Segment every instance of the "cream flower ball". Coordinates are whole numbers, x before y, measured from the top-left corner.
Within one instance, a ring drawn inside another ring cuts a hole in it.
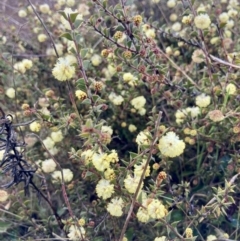
[[[203,14],[200,14],[194,18],[194,20],[195,26],[199,29],[203,29],[201,30],[208,28],[210,26],[211,22],[211,20],[208,14],[205,13],[201,13]]]
[[[47,138],[43,140],[43,143],[47,149],[52,149],[54,147],[55,143],[51,138],[52,137],[47,137]]]
[[[202,94],[197,96],[196,99],[196,105],[199,107],[204,108],[208,106],[211,102],[211,97],[203,93]]]
[[[85,238],[86,231],[85,230],[83,227],[78,227],[75,225],[71,225],[69,229],[69,231],[68,236],[69,240],[74,241],[78,240],[82,240],[82,238]]]
[[[194,51],[192,55],[192,61],[195,63],[201,63],[205,61],[205,57],[204,53],[201,49],[198,49],[194,50]]]
[[[234,95],[235,94],[237,90],[236,85],[235,85],[231,83],[230,83],[226,86],[226,90],[229,95]]]
[[[146,100],[144,96],[139,96],[131,100],[131,102],[130,102],[133,107],[137,110],[139,110],[143,108],[146,103]]]
[[[149,145],[150,143],[149,137],[147,137],[151,134],[147,131],[142,131],[137,135],[136,139],[136,143],[139,145]]]
[[[63,138],[62,132],[60,129],[59,131],[53,132],[51,133],[51,137],[54,142],[56,143],[57,142],[61,142]]]
[[[42,171],[46,173],[50,173],[54,171],[55,171],[56,167],[56,164],[53,159],[48,159],[46,160],[40,163],[42,164],[40,164],[42,170],[44,170]]]
[[[98,183],[96,187],[96,191],[99,198],[100,197],[104,199],[104,200],[111,197],[114,192],[114,185],[110,183],[110,181],[105,179],[101,179]]]
[[[176,32],[179,32],[181,30],[182,26],[180,22],[177,22],[172,25],[172,30]]]
[[[39,6],[39,8],[40,12],[46,14],[50,12],[50,8],[48,4],[43,4]]]
[[[38,37],[37,37],[39,42],[41,43],[46,41],[47,39],[47,35],[43,34],[39,34]]]
[[[140,181],[140,177],[139,176],[135,176],[133,177],[129,175],[127,175],[127,176],[124,180],[124,185],[128,192],[133,194],[134,193],[136,192],[138,186]],[[143,185],[143,181],[141,184],[141,188],[139,189],[142,189]]]
[[[30,130],[34,132],[39,132],[41,128],[41,124],[38,122],[35,121],[33,122],[29,125]]]
[[[165,236],[161,236],[163,237],[157,237],[153,240],[156,241],[167,241],[167,237]]]
[[[4,190],[0,190],[0,202],[5,202],[8,198],[9,197],[8,193]]]
[[[33,65],[33,62],[31,60],[27,59],[23,59],[22,62],[22,63],[24,66],[26,70],[31,69]]]
[[[18,15],[20,18],[25,18],[27,16],[27,12],[24,10],[19,10]]]
[[[5,93],[9,98],[14,99],[15,97],[15,89],[13,88],[8,88]]]
[[[170,8],[174,8],[176,5],[176,0],[168,0],[167,2],[167,6]]]
[[[161,137],[159,141],[158,147],[162,155],[173,158],[174,157],[176,157],[180,155],[184,152],[185,146],[185,145],[184,141],[180,140],[178,136],[174,132],[170,131],[172,132],[169,132],[164,136]]]
[[[70,65],[72,64],[68,58],[59,57],[61,58],[58,58],[57,63],[56,62],[54,69],[53,67],[52,73],[55,78],[60,81],[65,81],[71,79],[75,74],[75,67]]]
[[[95,66],[99,66],[101,64],[102,60],[101,56],[96,54],[94,54],[91,58],[92,65]]]
[[[220,23],[227,23],[229,19],[229,17],[228,13],[224,12],[219,15],[219,19]]]
[[[64,182],[70,182],[73,178],[73,172],[69,169],[62,169],[63,174],[63,178]],[[62,176],[61,171],[54,171],[52,175],[53,181],[53,183],[56,183],[61,182],[62,178]]]
[[[124,203],[123,204],[123,199],[121,197],[117,197],[110,200],[112,201],[107,205],[107,211],[111,214],[109,215],[114,216],[118,217],[122,216],[123,212],[122,210]]]

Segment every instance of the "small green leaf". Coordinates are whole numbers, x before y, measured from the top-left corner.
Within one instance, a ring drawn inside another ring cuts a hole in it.
[[[88,69],[90,62],[89,60],[84,60],[83,63],[83,69],[86,70]]]
[[[65,12],[63,11],[59,11],[59,14],[63,16],[67,21],[68,19],[68,18]]]
[[[0,233],[5,233],[9,227],[10,228],[12,226],[10,222],[9,224],[7,221],[0,221]]]
[[[90,99],[86,98],[88,99],[83,100],[81,103],[86,105],[90,105],[91,103]]]
[[[79,89],[85,92],[87,92],[87,90],[84,79],[82,78],[78,79],[76,82],[78,90]]]
[[[88,48],[84,48],[83,50],[82,48],[80,52],[81,58],[85,58],[87,54],[89,51],[89,49]]]
[[[70,15],[70,19],[72,23],[74,23],[78,15],[78,13],[71,13]]]
[[[64,34],[60,35],[61,38],[65,38],[72,41],[73,39],[70,33],[62,33]]]

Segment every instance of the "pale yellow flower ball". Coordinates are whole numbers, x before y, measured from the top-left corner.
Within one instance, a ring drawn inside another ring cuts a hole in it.
[[[136,77],[130,73],[124,73],[123,75],[123,79],[125,82],[129,82],[135,80]]]
[[[129,175],[127,175],[127,176],[124,180],[124,186],[127,190],[128,192],[133,194],[134,193],[135,193],[137,188],[140,181],[140,177],[139,176],[135,176],[133,177]],[[143,186],[143,181],[141,184],[141,190]]]
[[[142,131],[137,135],[136,139],[136,143],[139,145],[149,145],[150,143],[150,141],[148,135],[149,135],[151,134],[147,131]]]
[[[71,181],[73,178],[73,172],[69,169],[62,169],[63,175],[63,179],[65,183],[66,181],[66,183]],[[52,173],[53,183],[58,183],[62,181],[62,178],[61,171],[55,171]]]
[[[111,92],[109,96],[109,100],[115,105],[121,105],[124,100],[124,99],[121,95],[117,95],[113,92]]]
[[[131,102],[130,102],[133,107],[137,110],[139,110],[143,108],[146,103],[146,100],[144,96],[139,96],[131,100]]]
[[[60,129],[59,131],[53,132],[52,131],[51,136],[52,140],[56,143],[57,142],[61,142],[63,139],[62,131]]]
[[[205,57],[204,53],[201,49],[197,49],[193,52],[192,57],[193,62],[197,63],[201,63],[205,61]]]
[[[205,29],[209,27],[211,23],[211,20],[208,14],[203,14],[203,13],[199,15],[194,18],[194,22],[196,27],[200,29]]]
[[[117,105],[121,105],[124,100],[124,98],[120,95],[115,95],[117,96],[113,99],[112,103],[113,101],[113,104],[119,106]]]
[[[179,32],[180,31],[182,27],[181,23],[177,22],[172,25],[172,30],[176,32]]]
[[[52,149],[54,147],[55,143],[50,137],[47,137],[47,138],[43,140],[43,143],[47,149]]]
[[[52,73],[55,78],[60,81],[65,81],[71,79],[75,74],[75,67],[70,65],[72,64],[70,62],[67,58],[60,57],[59,59],[58,57],[57,64],[56,62],[54,69],[53,67]]]
[[[101,129],[102,134],[103,133],[107,133],[111,136],[113,133],[113,129],[109,126],[102,126]]]
[[[8,198],[9,197],[8,193],[4,190],[0,190],[0,202],[5,202]]]
[[[33,64],[31,60],[27,59],[23,59],[22,62],[22,63],[27,71],[29,69],[32,68]]]
[[[14,99],[15,97],[15,89],[13,88],[8,88],[5,93],[9,98]]]
[[[41,43],[46,41],[47,39],[47,35],[43,34],[39,34],[38,37],[37,37],[39,42]]]
[[[147,30],[146,30],[145,34],[147,38],[149,38],[154,39],[156,36],[155,29],[151,28]]]
[[[143,223],[149,222],[147,221],[151,218],[150,217],[146,208],[141,207],[138,209],[137,216],[136,214],[138,221],[139,221]]]
[[[230,83],[226,86],[226,90],[229,95],[233,95],[236,94],[237,88],[235,87],[237,86],[231,83]]]
[[[30,130],[34,132],[39,132],[41,128],[41,124],[38,122],[35,121],[33,122],[29,125]]]
[[[230,0],[229,2],[229,6],[233,8],[237,8],[239,5],[239,1],[237,0]]]
[[[100,179],[96,187],[96,192],[98,196],[99,197],[105,200],[106,199],[110,198],[114,192],[114,185],[109,182],[111,181],[104,179]]]
[[[31,5],[30,4],[27,8],[27,10],[29,13],[33,13],[33,10]],[[36,11],[36,6],[34,5],[33,6],[33,7]]]
[[[81,226],[83,226],[87,223],[86,222],[84,218],[82,218],[78,220],[78,224]]]
[[[224,34],[223,35],[227,38],[231,38],[232,36],[232,32],[226,28],[224,31]]]
[[[197,117],[200,113],[200,108],[198,107],[187,107],[186,110],[187,113],[190,114],[191,117],[193,118]]]
[[[234,18],[238,15],[238,11],[234,9],[230,9],[228,12],[229,17]]]
[[[182,21],[183,24],[190,24],[192,20],[193,16],[191,15],[186,15],[188,16],[183,16]]]
[[[118,217],[122,216],[123,212],[122,209],[124,205],[123,200],[121,197],[116,197],[112,199],[111,199],[110,203],[107,206],[107,210],[110,214],[112,216]]]
[[[204,108],[208,106],[211,102],[211,97],[203,93],[202,94],[197,96],[196,99],[196,105],[199,107]]]
[[[165,236],[161,236],[163,237],[157,237],[153,240],[156,241],[167,241],[167,237]]]
[[[91,58],[92,65],[95,66],[99,66],[101,64],[102,60],[101,56],[96,54],[94,54]]]
[[[229,21],[229,17],[228,13],[224,12],[222,13],[218,16],[219,18],[220,23],[227,23],[228,19]]]
[[[141,116],[145,115],[147,110],[144,108],[140,108],[138,111],[138,112]]]
[[[177,14],[173,13],[169,16],[170,21],[175,22],[178,18]]]
[[[81,154],[81,156],[84,160],[85,165],[88,165],[92,160],[92,159],[94,152],[91,150],[90,149],[83,151]]]
[[[168,0],[167,2],[167,6],[170,8],[174,8],[175,7],[177,3],[176,0]]]
[[[180,52],[181,51],[178,50],[174,51],[173,55],[176,56],[174,57],[180,56]]]
[[[137,129],[137,127],[135,125],[131,124],[128,126],[129,131],[131,132],[135,132]]]
[[[94,153],[92,157],[92,162],[94,166],[98,171],[102,172],[107,169],[110,168],[110,163],[107,159],[107,154],[102,154],[104,153],[98,154],[100,153]]]
[[[214,235],[208,235],[207,237],[207,241],[212,241],[217,240],[217,237]]]
[[[87,95],[84,91],[80,90],[76,90],[75,93],[76,97],[80,100],[83,100],[87,98]]]
[[[231,19],[227,21],[226,26],[227,29],[232,29],[233,28],[235,24],[233,20]]]
[[[169,157],[176,157],[180,155],[184,152],[185,147],[185,143],[181,140],[179,138],[173,131],[169,132],[165,135],[160,138],[158,146],[159,149],[162,154],[163,155]]]
[[[220,38],[218,37],[213,37],[210,41],[210,43],[214,45],[220,42]]]
[[[75,225],[71,225],[69,229],[68,238],[70,239],[67,239],[72,241],[83,240],[81,239],[86,237],[85,236],[86,232],[84,228],[80,226],[81,227],[79,227]]]
[[[43,4],[39,6],[39,9],[41,13],[48,14],[50,12],[50,8],[48,4]]]
[[[24,74],[26,72],[26,68],[23,62],[21,61],[22,62],[18,62],[14,64],[14,71],[15,73],[19,73]]]
[[[27,12],[26,11],[22,9],[23,10],[19,10],[18,15],[20,18],[25,18],[27,16]]]
[[[206,12],[206,7],[201,3],[197,9],[197,13],[202,12]]]
[[[173,54],[172,48],[169,46],[167,47],[166,47],[165,51],[167,55],[169,55]]]
[[[137,177],[138,175],[140,178],[146,165],[146,162],[148,161],[144,160],[140,163],[139,164],[135,164],[134,167],[134,176]],[[144,177],[148,177],[150,174],[150,167],[148,164]]]
[[[151,218],[155,219],[159,219],[165,217],[167,213],[165,208],[163,204],[158,200],[156,199],[152,199],[150,203],[148,204],[147,208],[148,214],[149,214]]]
[[[53,159],[46,159],[48,160],[44,160],[43,163],[42,161],[40,165],[42,170],[44,170],[42,171],[46,173],[50,173],[54,171],[55,171],[57,165],[56,164]]]

